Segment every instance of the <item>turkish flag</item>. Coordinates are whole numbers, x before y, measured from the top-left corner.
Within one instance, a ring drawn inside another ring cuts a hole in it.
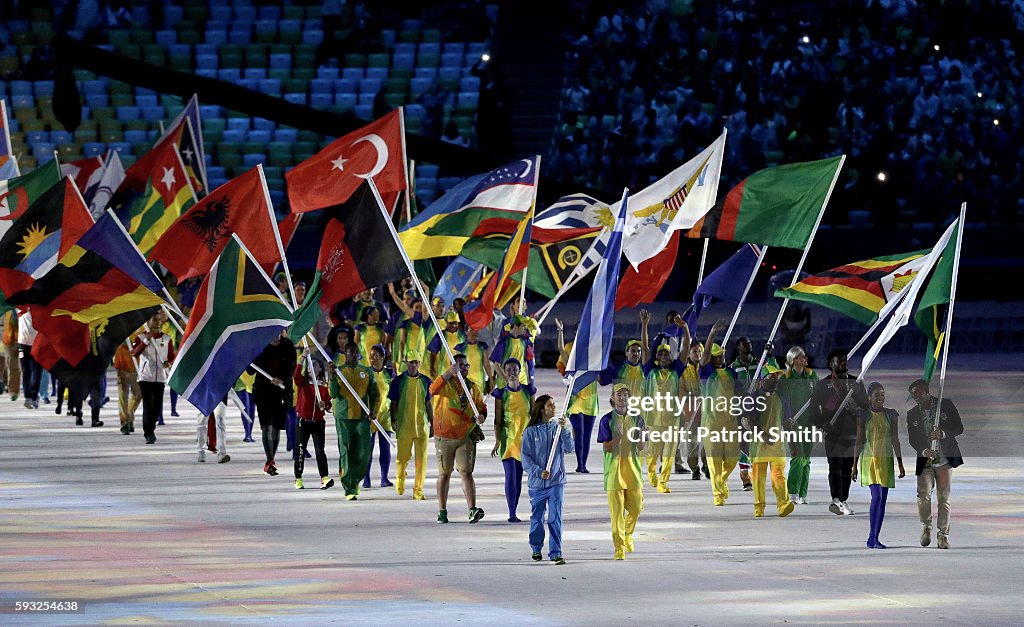
[[[364,180],[372,177],[380,193],[386,198],[387,194],[398,192],[406,188],[404,163],[405,159],[402,114],[400,109],[387,114],[374,122],[336,140],[319,153],[302,162],[285,175],[291,212],[302,213],[345,203]]]
[[[178,218],[157,242],[148,258],[162,264],[181,281],[191,277],[207,274],[225,246],[235,232],[260,264],[272,264],[282,260],[274,233],[274,223],[258,165],[216,189]]]
[[[669,276],[675,263],[678,251],[680,235],[683,231],[676,230],[673,234],[665,248],[655,256],[641,263],[638,270],[634,270],[631,266],[627,266],[619,285],[616,296],[615,311],[645,303],[652,303],[655,299]]]

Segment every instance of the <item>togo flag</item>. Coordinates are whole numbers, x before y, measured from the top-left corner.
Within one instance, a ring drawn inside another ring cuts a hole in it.
[[[250,363],[292,320],[292,314],[276,294],[274,288],[233,238],[224,249],[201,286],[169,378],[170,387],[188,400],[203,414],[211,413]]]

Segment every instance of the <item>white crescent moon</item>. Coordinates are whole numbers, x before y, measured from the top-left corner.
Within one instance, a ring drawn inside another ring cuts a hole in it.
[[[530,171],[533,164],[531,159],[521,159],[526,165],[526,170],[522,173],[521,177],[524,178],[528,175]]]
[[[369,141],[373,146],[377,154],[377,159],[373,167],[369,172],[362,174],[355,173],[354,175],[364,179],[373,177],[383,170],[387,163],[389,154],[387,145],[381,137],[376,134],[370,134],[354,141],[352,146],[364,141]]]

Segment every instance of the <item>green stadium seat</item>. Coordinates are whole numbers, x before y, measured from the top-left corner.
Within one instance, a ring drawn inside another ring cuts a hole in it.
[[[178,32],[178,42],[181,44],[196,45],[202,43],[202,34],[197,30],[183,30]]]
[[[110,101],[112,107],[117,107],[132,106],[136,103],[132,94],[119,93],[111,95]]]
[[[367,55],[367,67],[375,67],[384,68],[388,67],[390,63],[390,59],[389,55],[381,53],[376,53]]]
[[[110,30],[108,33],[108,42],[116,48],[129,44],[131,41],[130,32],[125,30]],[[18,33],[12,34],[12,43],[21,45],[17,38]]]
[[[422,34],[423,38],[422,39],[423,42],[440,42],[442,35],[440,29],[425,29]]]
[[[129,38],[131,42],[140,45],[146,45],[155,43],[155,37],[152,31],[141,29],[134,29],[129,32]]]
[[[344,67],[366,67],[366,56],[362,54],[346,54],[344,57]]]

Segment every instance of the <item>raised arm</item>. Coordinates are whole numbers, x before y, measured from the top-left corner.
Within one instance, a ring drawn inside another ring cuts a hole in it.
[[[700,365],[704,366],[711,362],[711,348],[718,333],[725,324],[725,319],[719,319],[714,324],[711,329],[704,345],[705,348],[702,354]]]
[[[683,339],[680,346],[679,360],[685,363],[688,355],[691,342],[690,330],[681,315],[677,314],[672,321],[683,330]]]
[[[639,314],[641,325],[641,364],[647,364],[651,357],[649,331],[650,312],[647,309],[642,309]]]
[[[403,298],[401,298],[395,289],[394,285],[389,283],[388,286],[389,291],[396,306],[408,317],[412,318],[414,313],[411,307],[405,303]]]

